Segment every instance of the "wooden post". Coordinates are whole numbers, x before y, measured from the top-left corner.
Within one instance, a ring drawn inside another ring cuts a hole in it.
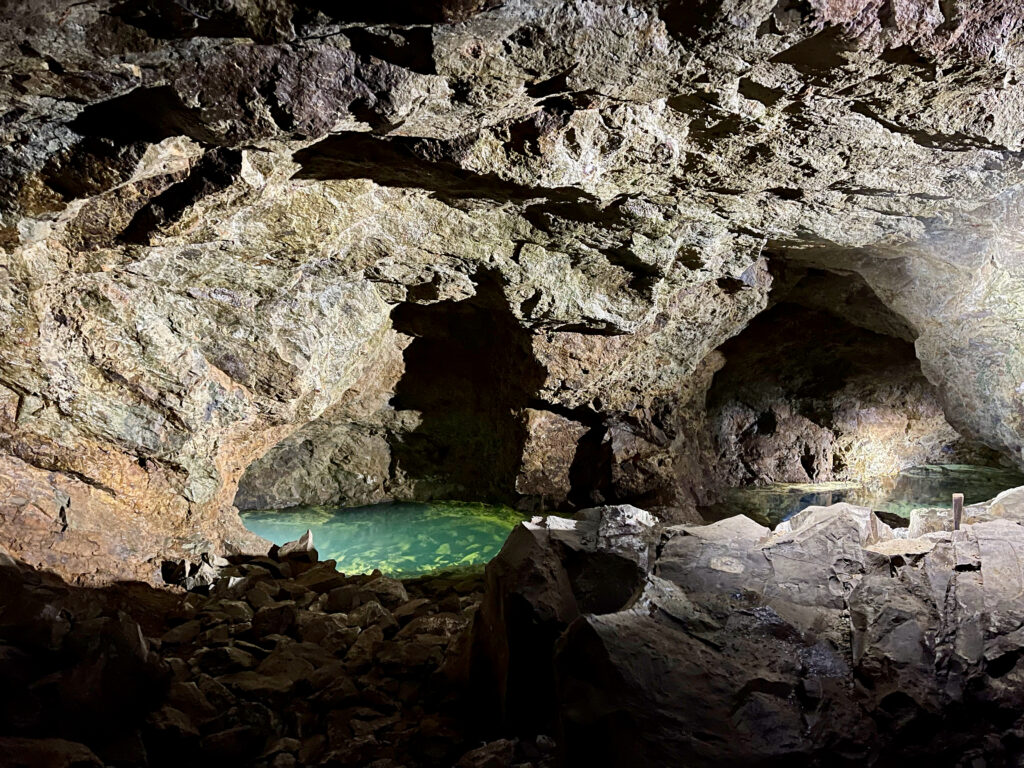
[[[964,496],[962,493],[953,494],[952,500],[953,504],[953,530],[959,530],[961,525],[964,503]]]

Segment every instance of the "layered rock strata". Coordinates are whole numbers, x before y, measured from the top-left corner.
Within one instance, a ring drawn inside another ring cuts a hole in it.
[[[539,505],[634,501],[682,513],[701,492],[690,427],[701,420],[702,384],[722,361],[711,354],[767,305],[773,260],[859,274],[906,327],[952,426],[1021,462],[1024,364],[1016,343],[1023,295],[1019,224],[1022,15],[1014,3],[906,1],[893,10],[870,0],[813,0],[805,3],[546,0],[398,2],[367,9],[314,2],[25,0],[8,4],[0,44],[5,80],[0,89],[0,445],[9,492],[0,507],[0,542],[27,560],[83,579],[154,578],[164,558],[250,548],[231,505],[246,468],[266,457],[243,487],[244,503],[361,502],[399,494],[520,494]],[[446,414],[442,394],[452,383],[413,376],[419,353],[440,345],[448,356],[473,338],[434,332],[467,309],[486,314],[500,332],[488,354],[449,371],[473,391],[491,385],[494,397],[468,413]],[[501,471],[485,481],[444,457],[475,457],[480,446]],[[537,451],[557,454],[551,474],[537,474]],[[509,362],[521,377],[506,388]]]

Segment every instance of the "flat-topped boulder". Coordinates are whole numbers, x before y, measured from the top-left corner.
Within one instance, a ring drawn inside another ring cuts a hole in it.
[[[501,605],[520,622],[502,626],[500,648],[508,675],[502,705],[510,722],[560,728],[569,764],[695,766],[771,764],[868,764],[888,760],[940,760],[949,754],[983,755],[995,763],[1024,756],[1013,736],[993,737],[993,721],[1024,729],[1024,679],[1016,661],[1024,652],[1024,526],[1007,516],[910,538],[899,537],[867,508],[841,504],[808,509],[772,531],[740,515],[708,525],[660,527],[651,565],[627,601],[612,610],[587,610],[577,596],[568,566],[583,550],[575,544],[578,521],[536,521],[515,535],[531,543],[529,567],[512,546],[489,566],[494,574],[504,573],[517,562],[526,580],[513,591],[500,592],[516,582],[491,580],[483,604]],[[548,614],[543,636],[528,596],[558,595],[571,610]],[[488,653],[487,634],[496,624],[475,625],[477,660]],[[524,678],[539,699],[516,687]]]

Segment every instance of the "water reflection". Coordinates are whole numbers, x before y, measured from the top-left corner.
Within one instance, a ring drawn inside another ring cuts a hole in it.
[[[744,514],[765,525],[773,526],[809,506],[823,506],[843,501],[908,518],[912,509],[924,507],[950,507],[952,493],[964,493],[967,505],[987,501],[1008,488],[1024,485],[1024,474],[1006,469],[965,465],[923,465],[906,470],[895,477],[883,478],[868,484],[841,483],[805,484],[778,484],[757,488],[738,488],[728,491],[722,501],[701,511],[708,522],[739,514]]]
[[[349,574],[364,573],[377,569],[391,576],[408,577],[449,568],[470,566],[486,563],[497,554],[511,530],[523,517],[510,508],[480,504],[442,501],[426,503],[391,503],[352,508],[302,506],[289,509],[243,512],[242,519],[248,529],[279,545],[298,538],[308,529],[313,531],[315,544],[322,559],[335,559],[339,570]]]

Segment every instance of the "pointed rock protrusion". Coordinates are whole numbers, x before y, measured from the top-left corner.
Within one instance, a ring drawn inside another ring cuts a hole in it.
[[[276,558],[280,561],[302,562],[315,563],[318,559],[318,553],[313,543],[313,535],[311,530],[307,529],[306,533],[302,535],[299,539],[286,543],[279,548],[276,554]]]

